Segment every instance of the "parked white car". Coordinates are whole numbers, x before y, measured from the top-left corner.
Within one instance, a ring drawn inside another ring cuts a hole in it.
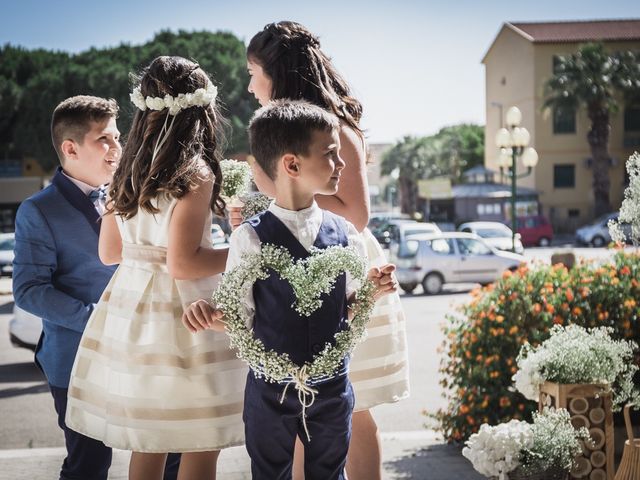
[[[610,220],[618,220],[618,212],[615,212],[603,215],[591,223],[580,228],[575,233],[575,239],[578,244],[589,245],[595,247],[602,247],[610,243],[612,239],[609,232],[608,224]],[[622,227],[624,232],[627,233],[627,237],[629,237],[630,229],[630,225],[624,224]]]
[[[479,221],[477,222],[469,222],[461,224],[458,228],[459,232],[473,233],[479,236],[489,245],[499,250],[508,251],[512,251],[513,243],[513,233],[511,229],[503,223],[486,221],[483,222]],[[524,248],[520,238],[520,234],[516,233],[515,242],[515,253],[523,254]]]
[[[522,255],[498,250],[491,247],[475,234],[456,232],[445,232],[447,233],[419,235],[410,237],[400,244],[396,262],[396,273],[399,285],[405,292],[410,293],[421,283],[426,294],[438,294],[445,283],[475,283],[488,284],[498,279],[505,270],[515,270],[525,259]]]
[[[11,276],[13,272],[13,266],[15,239],[14,233],[0,233],[0,276]]]
[[[26,311],[14,304],[13,313],[13,317],[10,321],[9,326],[10,342],[16,347],[28,348],[34,351],[42,331],[42,323],[41,318]]]

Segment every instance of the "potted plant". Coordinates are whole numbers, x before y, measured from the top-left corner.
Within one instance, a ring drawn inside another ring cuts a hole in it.
[[[532,423],[516,420],[494,426],[483,424],[478,433],[472,434],[462,452],[463,456],[472,462],[474,468],[480,473],[490,478],[501,480],[565,480],[575,460],[582,450],[580,440],[589,440],[589,434],[586,428],[575,429],[571,423],[570,414],[564,409],[553,409],[545,408],[542,413],[534,412]]]

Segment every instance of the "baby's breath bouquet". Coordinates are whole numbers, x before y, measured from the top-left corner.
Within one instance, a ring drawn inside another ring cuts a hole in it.
[[[242,217],[246,219],[251,217],[268,209],[272,200],[271,198],[259,192],[252,192],[240,197],[243,204],[241,211]]]
[[[609,225],[610,234],[612,239],[617,242],[625,242],[629,233],[633,244],[637,246],[640,241],[640,155],[636,151],[627,161],[626,167],[629,177],[629,184],[624,193],[624,198],[619,213],[618,220],[610,220]],[[626,233],[622,224],[630,224],[631,231]]]
[[[241,196],[247,194],[249,191],[252,175],[250,166],[246,163],[231,159],[225,159],[220,162],[222,177],[222,185],[221,194],[228,206],[239,207],[243,205],[240,199]]]
[[[543,413],[533,413],[533,424],[516,420],[494,426],[482,425],[479,432],[471,435],[462,453],[473,465],[478,472],[489,477],[496,477],[500,480],[506,480],[510,478],[524,478],[535,475],[544,474],[544,479],[563,478],[573,465],[574,460],[581,452],[580,440],[590,439],[587,429],[583,427],[577,430],[572,426],[569,413],[564,409],[551,409],[545,408]]]
[[[529,399],[537,402],[540,385],[546,381],[568,384],[608,384],[613,392],[613,410],[619,410],[624,403],[639,399],[640,395],[633,383],[633,376],[638,369],[633,360],[637,344],[632,341],[611,339],[612,328],[606,327],[586,329],[577,325],[561,326],[556,324],[551,331],[551,337],[535,348],[528,344],[523,345],[517,359],[518,371],[513,377],[516,389]]]

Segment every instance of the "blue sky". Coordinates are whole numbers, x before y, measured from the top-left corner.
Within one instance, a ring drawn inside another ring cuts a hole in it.
[[[640,3],[627,0],[538,0],[531,2],[503,1],[421,1],[399,0],[394,1],[326,0],[313,2],[268,0],[244,0],[121,1],[64,1],[4,0],[2,4],[2,26],[0,30],[0,43],[78,52],[91,47],[113,46],[123,42],[135,44],[146,42],[160,29],[221,30],[231,31],[246,42],[268,22],[280,20],[294,20],[304,24],[319,36],[324,49],[350,83],[365,109],[363,123],[371,142],[393,142],[405,135],[429,135],[447,125],[463,122],[484,123],[484,69],[480,62],[504,21],[570,20],[583,19],[640,18]]]

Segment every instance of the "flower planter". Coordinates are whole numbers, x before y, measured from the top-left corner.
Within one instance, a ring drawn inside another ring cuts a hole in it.
[[[513,471],[508,474],[509,480],[566,480],[568,476],[567,470],[561,469],[555,469],[547,470],[542,472],[530,473],[521,472],[520,468],[515,468],[517,469]]]
[[[614,480],[615,469],[614,462],[614,438],[611,394],[607,385],[587,384],[559,384],[551,382],[546,382],[540,387],[539,406],[540,412],[546,406],[558,408],[565,408],[570,412],[572,424],[577,428],[584,426],[588,429],[593,441],[593,444],[584,443],[583,452],[576,460],[576,464],[569,474],[569,479],[610,480]]]
[[[631,405],[626,405],[624,409],[624,414],[628,438],[625,443],[623,457],[615,477],[615,480],[637,480],[640,476],[640,439],[634,437],[632,424],[629,413],[630,413]]]

